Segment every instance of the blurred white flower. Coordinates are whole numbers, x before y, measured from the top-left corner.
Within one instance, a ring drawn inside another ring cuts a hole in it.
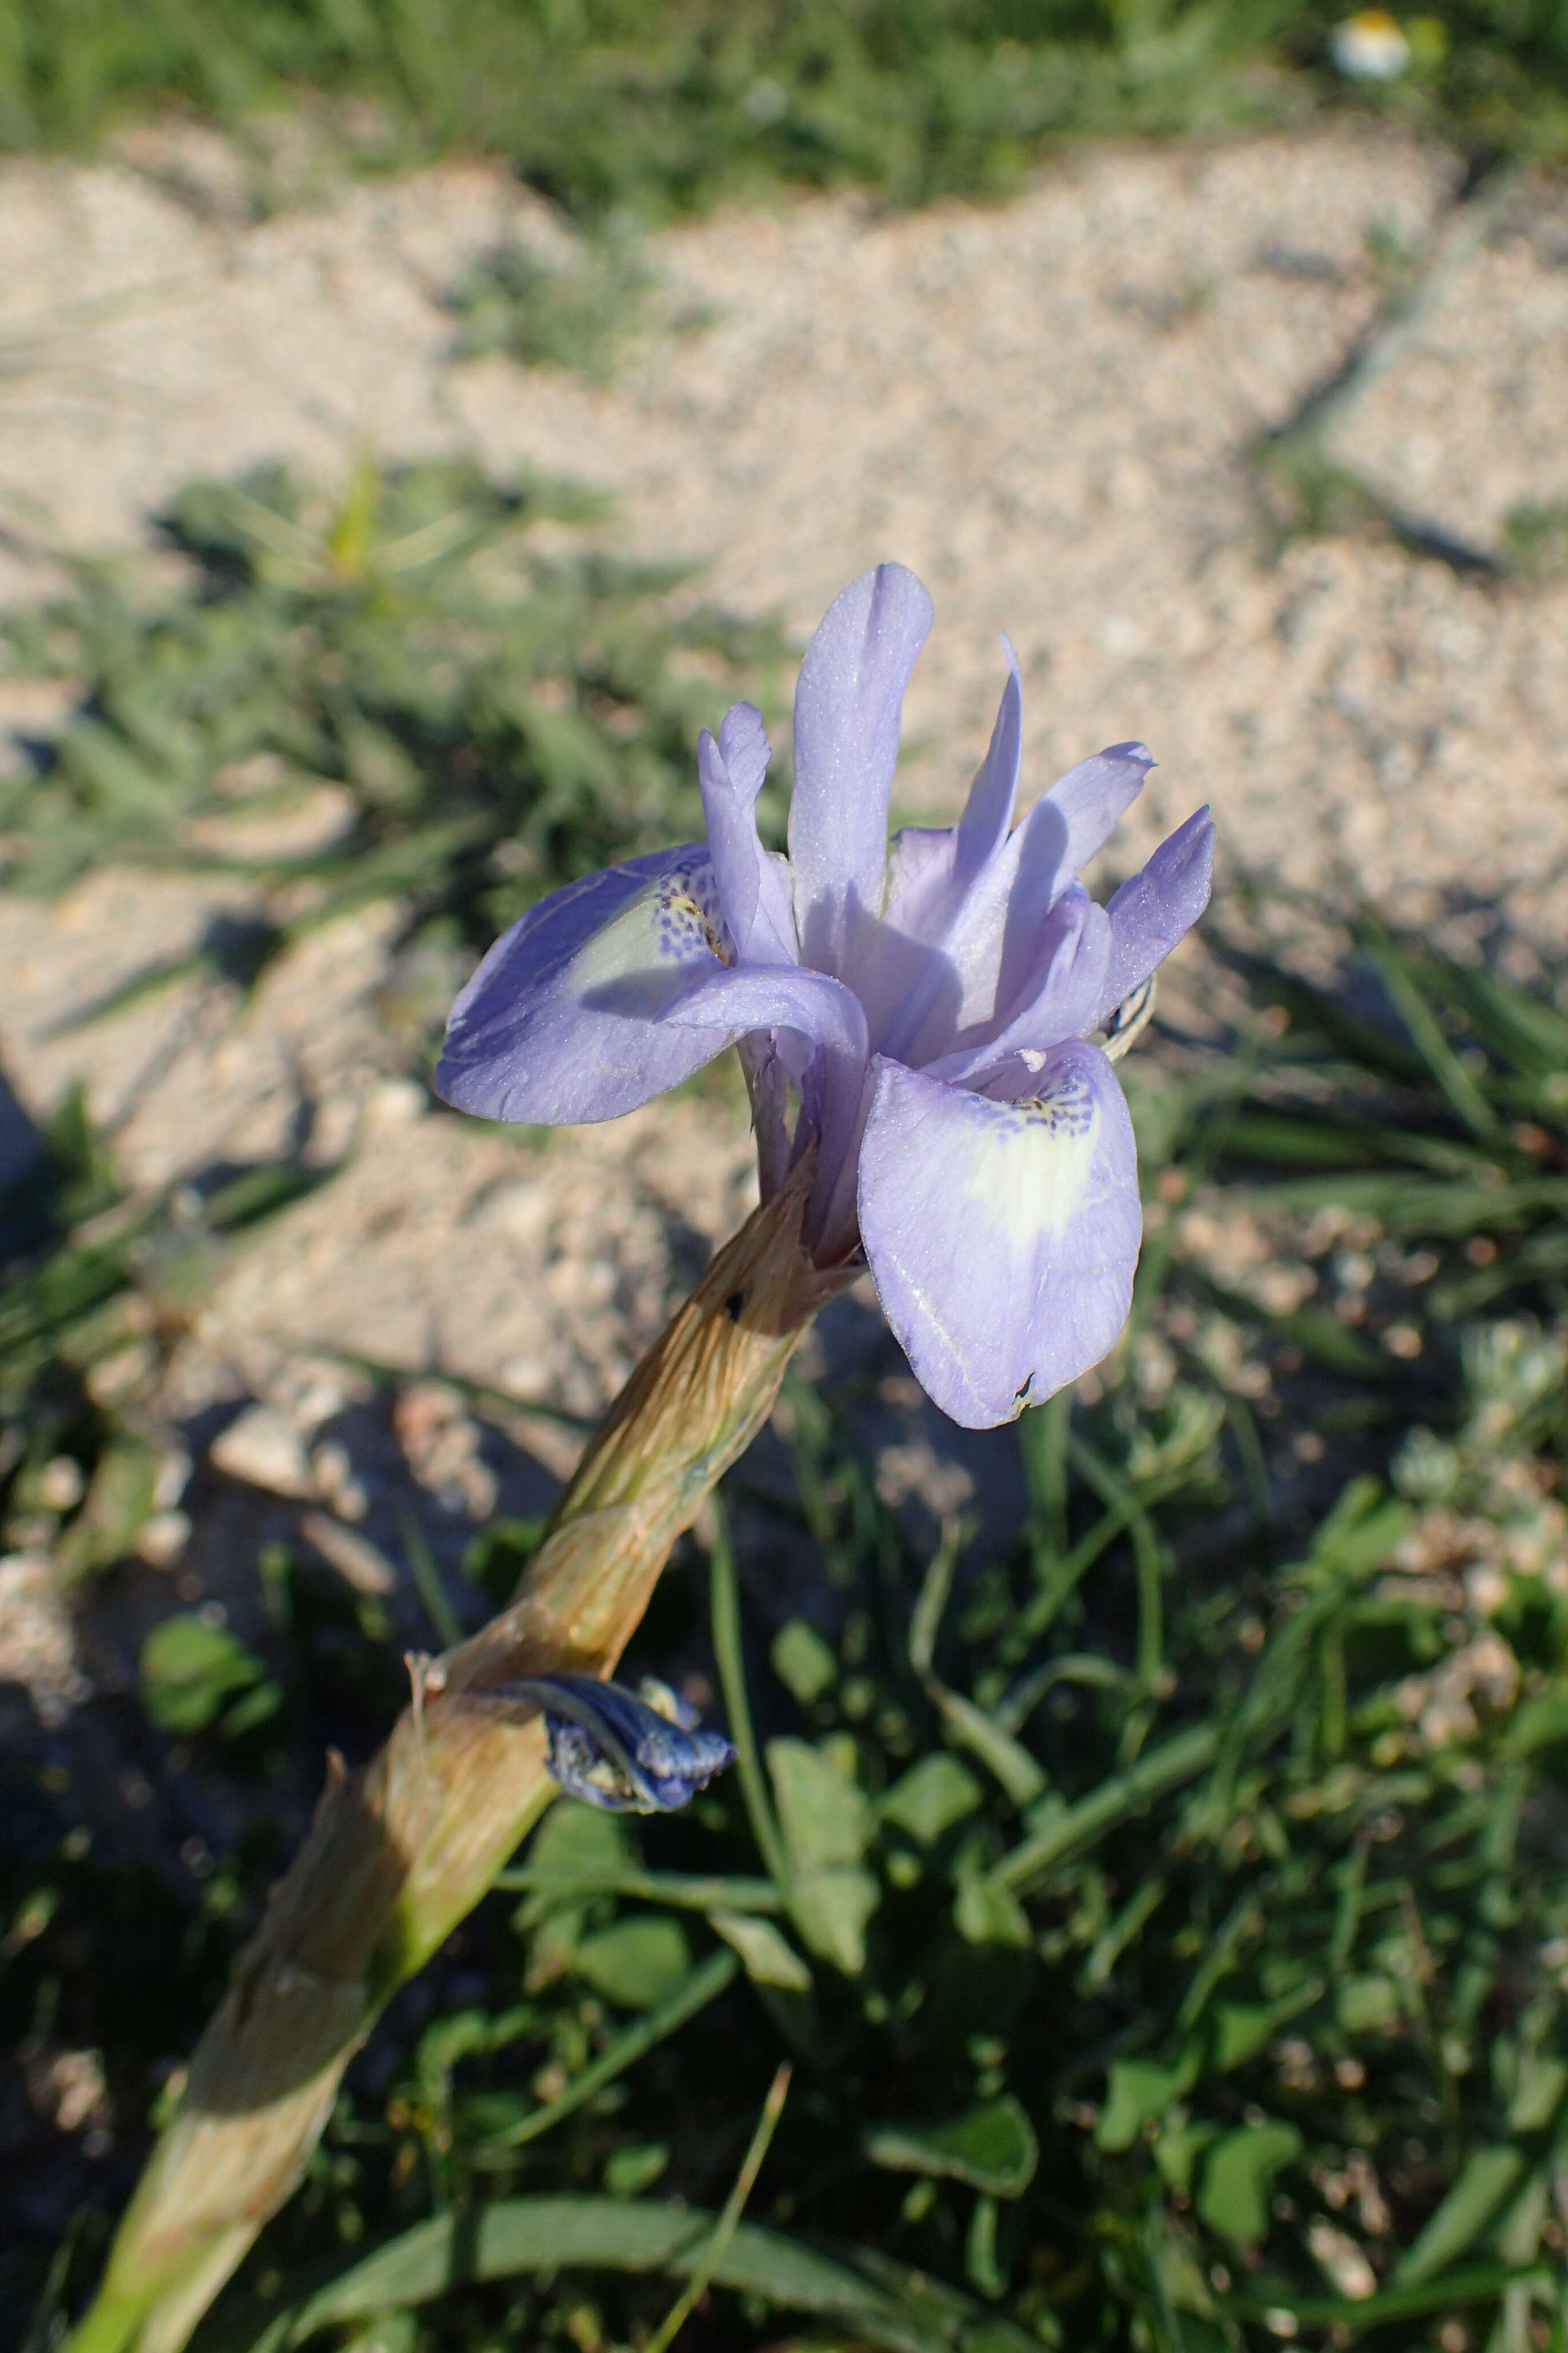
[[[1331,53],[1337,69],[1347,77],[1357,80],[1391,81],[1402,76],[1411,62],[1411,46],[1393,16],[1382,8],[1363,9],[1336,26],[1330,37]]]

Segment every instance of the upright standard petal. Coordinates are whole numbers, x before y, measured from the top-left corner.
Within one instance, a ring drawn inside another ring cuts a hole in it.
[[[1003,692],[987,754],[973,783],[955,833],[955,866],[965,881],[981,871],[1006,837],[1012,821],[1021,763],[1021,676],[1016,653],[1008,638],[1001,638],[1009,672]]]
[[[700,845],[686,845],[602,871],[549,895],[495,942],[453,1007],[435,1086],[454,1107],[493,1120],[553,1124],[599,1121],[621,1115],[678,1083],[734,1040],[735,1027],[668,1027],[664,1018],[704,976],[722,973],[731,955],[708,852]]]
[[[1098,1050],[1073,1039],[1046,1055],[1025,1098],[1004,1102],[964,1091],[881,1060],[859,1161],[859,1227],[883,1310],[923,1388],[942,1409],[963,1427],[989,1427],[1007,1420],[1088,1370],[1111,1348],[1126,1320],[1142,1233],[1132,1125],[1110,1064]]]
[[[846,976],[864,932],[881,912],[885,876],[889,799],[898,754],[901,700],[933,618],[930,596],[914,575],[900,565],[883,565],[863,575],[837,597],[813,638],[803,663],[795,696],[794,749],[795,778],[789,824],[789,856],[795,881],[795,909],[803,956],[817,969]]]
[[[1038,1055],[1067,1039],[1079,1037],[1095,1026],[1095,1012],[1102,995],[1110,950],[1110,928],[1105,913],[1076,881],[1062,892],[1042,922],[1035,945],[1034,962],[1012,1002],[928,1068],[931,1076],[985,1088],[984,1074],[1021,1053]]]
[[[1210,897],[1215,831],[1206,806],[1199,809],[1161,845],[1144,868],[1119,889],[1106,907],[1111,934],[1110,955],[1102,991],[1091,1027],[1102,1027],[1114,1012],[1155,970],[1203,913]]]
[[[699,777],[708,830],[710,854],[727,929],[740,961],[773,964],[797,961],[787,875],[763,848],[756,828],[755,807],[771,754],[761,715],[752,706],[740,702],[726,714],[717,740],[705,729],[699,741]]]
[[[1049,787],[1046,797],[1060,810],[1068,823],[1067,865],[1077,872],[1100,850],[1140,791],[1148,772],[1155,763],[1147,746],[1138,741],[1111,745],[1074,767]]]
[[[1008,833],[1021,757],[1021,692],[1016,655],[1004,638],[1010,668],[986,757],[976,775],[957,828],[940,830],[905,828],[892,841],[883,918],[868,934],[849,977],[866,1006],[869,1030],[876,1049],[918,1067],[949,1046],[957,1032],[994,1005],[1012,852]]]

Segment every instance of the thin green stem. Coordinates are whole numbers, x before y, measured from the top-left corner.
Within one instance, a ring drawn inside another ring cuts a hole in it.
[[[1206,1723],[1189,1727],[1141,1757],[1134,1766],[1109,1779],[1079,1804],[1054,1817],[1002,1857],[987,1875],[992,1883],[1021,1894],[1039,1884],[1066,1856],[1095,1842],[1157,1797],[1195,1777],[1213,1762],[1219,1743],[1216,1726]]]
[[[632,1871],[563,1872],[525,1866],[501,1873],[493,1884],[501,1891],[567,1895],[608,1894],[707,1913],[714,1909],[748,1914],[777,1913],[784,1909],[783,1900],[773,1882],[763,1878],[711,1876]]]
[[[413,1514],[404,1511],[399,1515],[405,1556],[421,1604],[442,1648],[450,1650],[461,1642],[465,1632],[442,1582],[439,1568],[429,1545]]]
[[[618,2035],[558,2096],[491,2137],[475,2152],[476,2163],[487,2164],[547,2132],[721,1993],[736,1976],[740,1964],[733,1953],[727,1950],[711,1955],[664,2001]]]
[[[1039,1589],[1019,1613],[1007,1649],[1017,1657],[1047,1631],[1082,1577],[1116,1538],[1131,1527],[1154,1505],[1192,1481],[1194,1466],[1186,1463],[1169,1471],[1134,1493],[1124,1493],[1048,1572]]]
[[[741,1630],[739,1590],[727,1523],[716,1504],[710,1567],[711,1635],[731,1736],[737,1753],[737,1776],[757,1849],[770,1878],[786,1898],[792,1877],[787,1853],[774,1814],[752,1724],[746,1685]]]
[[[647,2348],[646,2353],[666,2353],[707,2288],[734,2233],[781,2116],[793,2072],[789,2062],[779,2065],[734,2186],[686,2287]]]

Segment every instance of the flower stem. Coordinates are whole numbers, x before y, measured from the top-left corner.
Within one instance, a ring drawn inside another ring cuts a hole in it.
[[[491,1884],[551,1797],[542,1719],[468,1701],[491,1683],[563,1671],[609,1674],[640,1620],[672,1544],[768,1416],[791,1351],[818,1306],[848,1279],[814,1267],[799,1236],[812,1168],[807,1161],[724,1249],[629,1381],[594,1437],[514,1599],[489,1625],[428,1667],[382,1752],[353,1776],[334,1757],[309,1838],[279,1887],[195,2053],[179,2109],[155,2147],[117,2235],[100,2292],[71,2343],[71,2353],[177,2353],[266,2221],[289,2196],[331,2111],[344,2068],[393,1991],[418,1970]]]

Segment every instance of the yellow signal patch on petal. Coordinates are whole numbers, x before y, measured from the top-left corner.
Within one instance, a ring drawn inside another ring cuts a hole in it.
[[[1026,1252],[1044,1236],[1059,1237],[1081,1212],[1096,1181],[1096,1139],[1100,1115],[1091,1088],[1081,1071],[1069,1068],[1037,1096],[999,1103],[976,1095],[964,1099],[974,1107],[973,1156],[963,1175],[964,1205],[1013,1250]]]
[[[637,1010],[655,1014],[712,960],[726,967],[733,962],[710,869],[706,859],[654,878],[579,947],[569,966],[571,992],[584,1003],[613,1005],[623,992],[637,991]]]
[[[1016,1100],[993,1099],[881,1059],[860,1155],[858,1208],[861,1234],[883,1309],[925,1390],[953,1419],[969,1427],[995,1426],[1077,1377],[1105,1356],[1125,1323],[1142,1229],[1135,1148],[1127,1106],[1105,1055],[1081,1040],[1068,1040],[1038,1057],[1036,1092]]]

